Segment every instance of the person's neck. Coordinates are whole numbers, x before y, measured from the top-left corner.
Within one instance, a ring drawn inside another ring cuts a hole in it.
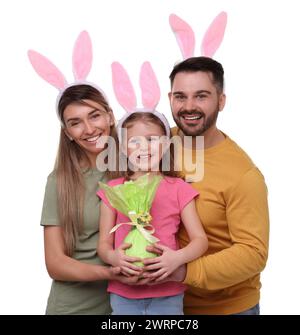
[[[87,156],[88,160],[85,160],[81,162],[81,166],[82,168],[86,168],[95,169],[97,167],[96,162],[96,158],[98,157],[90,154],[87,154]]]
[[[215,127],[211,127],[203,134],[204,136],[204,149],[207,149],[213,147],[217,145],[225,139],[225,137],[223,133],[218,129]]]
[[[203,134],[198,136],[204,136],[204,149],[207,149],[217,145],[225,139],[225,137],[223,133],[218,129],[214,126],[206,130]],[[188,144],[189,148],[187,149],[191,149],[193,150],[197,149],[197,139],[196,141],[197,136],[192,136],[192,142]],[[188,136],[183,133],[181,129],[179,129],[178,135],[180,136],[183,141],[184,136]]]
[[[132,180],[135,180],[142,176],[147,175],[145,174],[149,174],[150,177],[157,175],[161,175],[161,172],[159,171],[138,171],[134,172],[134,174],[130,176],[131,181]]]

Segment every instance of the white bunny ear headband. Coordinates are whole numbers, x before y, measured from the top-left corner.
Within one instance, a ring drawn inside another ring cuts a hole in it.
[[[115,94],[119,104],[128,112],[118,121],[117,128],[118,138],[121,140],[121,132],[124,121],[134,112],[150,112],[161,120],[165,127],[167,136],[170,137],[170,127],[168,122],[164,115],[155,110],[160,98],[160,90],[158,82],[154,72],[149,62],[144,62],[141,67],[140,76],[140,85],[142,93],[142,100],[143,108],[137,108],[136,96],[130,79],[124,67],[119,62],[115,62],[111,64],[112,70],[112,81]]]
[[[56,111],[60,99],[63,93],[68,87],[81,84],[86,84],[91,86],[95,88],[100,92],[106,97],[102,90],[95,84],[85,80],[90,71],[92,63],[92,43],[89,35],[86,31],[82,31],[79,35],[74,45],[72,62],[73,64],[73,72],[75,81],[72,83],[68,83],[60,70],[48,59],[44,56],[33,50],[28,50],[28,56],[31,63],[34,69],[40,77],[50,84],[57,88],[59,90],[59,94],[56,100]]]
[[[217,50],[221,44],[223,39],[226,27],[227,21],[227,15],[225,12],[221,12],[213,21],[208,28],[202,40],[201,51],[201,55],[208,57],[212,57]],[[194,33],[191,27],[183,20],[174,14],[171,14],[169,18],[169,22],[172,29],[175,34],[176,39],[182,53],[183,58],[186,59],[194,56],[195,42],[195,38]]]

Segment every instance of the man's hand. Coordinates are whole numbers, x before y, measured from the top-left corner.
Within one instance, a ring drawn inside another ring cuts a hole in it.
[[[173,282],[171,281],[178,282],[183,282],[186,276],[186,265],[184,264],[179,267],[170,275],[164,279],[163,280],[159,280],[155,281],[156,277],[151,277],[154,275],[150,272],[146,272],[141,275],[145,278],[143,278],[134,283],[134,285],[155,285],[167,282]]]

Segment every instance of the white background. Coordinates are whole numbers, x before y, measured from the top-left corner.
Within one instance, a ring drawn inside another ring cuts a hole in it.
[[[300,26],[298,1],[254,0],[235,1],[165,0],[113,0],[105,1],[12,0],[0,2],[0,79],[1,112],[0,116],[1,156],[0,192],[1,196],[0,223],[0,255],[1,259],[0,294],[0,314],[43,314],[51,283],[44,265],[42,229],[39,224],[46,178],[53,166],[58,142],[59,127],[54,108],[57,91],[36,75],[28,61],[27,50],[32,48],[49,57],[62,71],[68,80],[72,82],[72,71],[71,60],[73,44],[81,30],[88,30],[93,41],[94,63],[88,79],[99,84],[108,96],[117,118],[124,114],[114,97],[111,84],[110,63],[117,59],[128,69],[139,98],[138,77],[141,63],[146,60],[151,61],[160,83],[162,95],[158,109],[163,112],[172,120],[167,97],[169,86],[168,76],[175,62],[182,58],[168,23],[168,15],[173,12],[186,20],[194,29],[196,36],[196,55],[200,54],[200,43],[206,29],[214,17],[224,9],[228,14],[228,25],[223,43],[215,55],[225,68],[227,104],[218,121],[219,128],[236,140],[248,153],[264,174],[268,187],[271,225],[270,252],[267,266],[262,276],[261,314],[300,314],[299,299],[299,249],[300,245],[299,194],[299,113],[300,65],[299,36]]]

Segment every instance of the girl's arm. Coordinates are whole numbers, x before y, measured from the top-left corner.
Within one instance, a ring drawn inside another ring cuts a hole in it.
[[[65,248],[63,238],[62,228],[58,226],[46,226],[44,229],[44,236],[45,258],[47,270],[51,278],[62,281],[84,281],[109,280],[114,278],[118,271],[112,268],[103,266],[84,263],[70,257],[65,254]]]
[[[189,244],[185,247],[177,251],[177,255],[180,259],[179,261],[181,265],[185,263],[188,263],[198,258],[206,252],[208,248],[208,240],[200,219],[197,212],[194,198],[193,200],[187,204],[184,208],[181,213],[181,219],[188,234],[190,240]]]
[[[186,263],[190,262],[204,254],[208,247],[208,241],[199,217],[197,213],[194,199],[192,199],[183,209],[181,213],[181,219],[190,238],[190,243],[185,247],[176,251],[164,246],[155,243],[155,247],[161,250],[164,253],[159,257],[144,260],[145,266],[144,271],[150,271],[157,270],[150,274],[144,274],[145,277],[150,278],[156,278],[156,281],[161,281],[167,277],[180,266]]]
[[[116,267],[120,267],[123,274],[128,275],[139,275],[141,271],[141,268],[130,263],[141,260],[139,258],[131,257],[125,255],[125,250],[131,246],[130,244],[123,243],[120,247],[114,250],[114,234],[110,233],[111,229],[115,226],[116,218],[116,213],[110,208],[102,201],[100,211],[99,229],[100,235],[97,250],[100,257],[103,261]]]

